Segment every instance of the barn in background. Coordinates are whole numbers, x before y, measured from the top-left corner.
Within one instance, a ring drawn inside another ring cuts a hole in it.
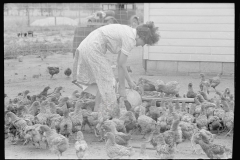
[[[150,21],[154,21],[155,26],[159,27],[159,31],[161,37],[158,43],[154,46],[145,46],[143,50],[144,67],[147,72],[153,71],[162,72],[175,72],[196,73],[200,72],[209,73],[218,73],[223,72],[223,74],[230,75],[234,73],[234,35],[235,8],[234,3],[144,3],[144,22]]]

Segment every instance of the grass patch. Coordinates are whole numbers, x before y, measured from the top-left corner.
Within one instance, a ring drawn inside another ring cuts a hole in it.
[[[43,53],[54,52],[59,54],[63,54],[67,52],[71,52],[72,48],[72,42],[68,41],[69,42],[61,43],[52,43],[46,44],[42,42],[43,43],[28,43],[24,45],[16,44],[4,45],[4,59],[12,59],[17,57],[21,55],[38,55]]]

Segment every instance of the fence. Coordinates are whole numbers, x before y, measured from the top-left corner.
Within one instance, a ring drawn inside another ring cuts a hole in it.
[[[7,2],[4,6],[4,58],[13,58],[19,55],[36,54],[42,54],[54,52],[73,52],[83,39],[93,30],[108,23],[109,19],[104,19],[103,16],[114,19],[116,23],[127,24],[129,25],[129,17],[137,12],[141,14],[144,12],[139,10],[138,12],[137,5],[126,4],[86,3],[16,3],[12,4]],[[96,12],[103,10],[114,10],[106,13],[100,12]],[[28,31],[32,31],[33,35],[28,33]],[[75,37],[75,42],[73,46],[73,40]],[[81,33],[77,34],[78,33],[80,29]],[[129,12],[133,10],[133,13]],[[140,16],[142,21],[142,16]]]

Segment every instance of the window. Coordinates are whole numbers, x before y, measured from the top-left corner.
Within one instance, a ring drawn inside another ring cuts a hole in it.
[[[110,4],[109,7],[110,10],[115,10],[116,9],[116,5],[112,4]]]
[[[109,10],[108,5],[103,5],[103,10],[108,10],[108,8]]]
[[[127,4],[127,9],[134,9],[133,6],[133,4]]]

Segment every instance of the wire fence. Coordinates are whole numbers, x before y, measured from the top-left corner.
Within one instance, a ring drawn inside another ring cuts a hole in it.
[[[112,23],[117,23],[131,25],[131,19],[136,15],[143,23],[143,10],[139,9],[139,4],[129,3],[56,3],[6,3],[4,6],[4,58],[14,58],[20,55],[37,54],[39,55],[52,53],[53,52],[58,53],[75,52],[75,50],[82,40],[92,31],[101,26]]]

